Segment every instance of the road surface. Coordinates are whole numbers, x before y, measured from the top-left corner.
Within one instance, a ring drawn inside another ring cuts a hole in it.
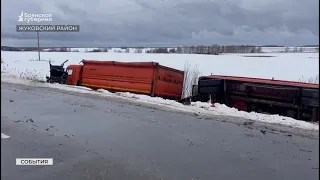
[[[1,83],[1,133],[7,136],[1,138],[1,179],[6,180],[41,180],[45,179],[72,180],[92,179],[125,180],[151,180],[155,179],[172,180],[224,180],[228,179],[237,180],[282,180],[286,179],[295,180],[307,179],[312,180],[319,180],[319,148],[318,139],[312,139],[284,133],[275,133],[230,123],[205,119],[190,115],[165,111],[132,104],[128,102],[105,98],[89,96],[84,94],[68,93],[53,89]],[[53,158],[54,162],[53,166],[15,166],[15,158]]]

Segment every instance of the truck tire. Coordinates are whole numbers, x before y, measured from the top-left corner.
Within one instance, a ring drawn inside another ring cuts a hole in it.
[[[317,89],[302,89],[301,94],[302,97],[319,98],[319,90]]]
[[[317,98],[312,98],[302,97],[300,103],[301,101],[301,105],[316,107],[319,107],[319,99]]]
[[[204,80],[199,80],[199,83],[198,83],[200,87],[205,86],[220,86],[220,85],[222,81],[221,79],[202,79]]]
[[[76,86],[81,86],[81,82],[82,84],[81,80],[78,80]]]

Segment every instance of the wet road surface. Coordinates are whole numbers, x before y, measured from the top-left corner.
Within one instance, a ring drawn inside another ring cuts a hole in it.
[[[241,179],[248,180],[282,180],[286,179],[295,180],[307,179],[312,180],[319,179],[319,148],[318,139],[311,139],[283,133],[272,133],[249,127],[225,122],[204,119],[194,116],[148,108],[110,99],[89,97],[82,94],[71,94],[52,89],[2,83],[1,114],[1,132],[11,137],[1,140],[1,178],[5,180],[41,180],[45,179],[74,180],[88,179],[129,180],[167,179],[172,180],[196,180],[200,179],[211,180]],[[15,166],[15,158],[54,158],[54,166]]]

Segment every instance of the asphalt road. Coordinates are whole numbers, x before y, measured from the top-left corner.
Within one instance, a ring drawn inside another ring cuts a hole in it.
[[[164,111],[106,98],[92,97],[82,94],[68,93],[52,89],[2,83],[1,88],[1,132],[11,137],[6,139],[1,139],[1,179],[6,180],[41,180],[45,179],[72,180],[90,179],[95,180],[105,179],[112,180],[147,180],[151,179],[176,180],[196,180],[200,179],[211,180],[224,180],[228,179],[237,180],[282,180],[286,179],[295,180],[319,180],[319,140],[281,133],[274,133],[261,131],[255,128],[220,121],[204,119],[190,115]],[[54,158],[54,166],[15,166],[15,158]]]

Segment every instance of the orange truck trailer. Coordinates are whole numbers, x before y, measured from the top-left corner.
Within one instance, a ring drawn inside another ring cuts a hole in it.
[[[85,86],[94,89],[105,89],[114,92],[129,92],[161,97],[169,99],[177,100],[181,99],[184,77],[184,71],[179,70],[163,66],[155,62],[127,62],[105,61],[86,60],[82,60],[83,65],[69,65],[67,68],[67,84],[70,85]]]

